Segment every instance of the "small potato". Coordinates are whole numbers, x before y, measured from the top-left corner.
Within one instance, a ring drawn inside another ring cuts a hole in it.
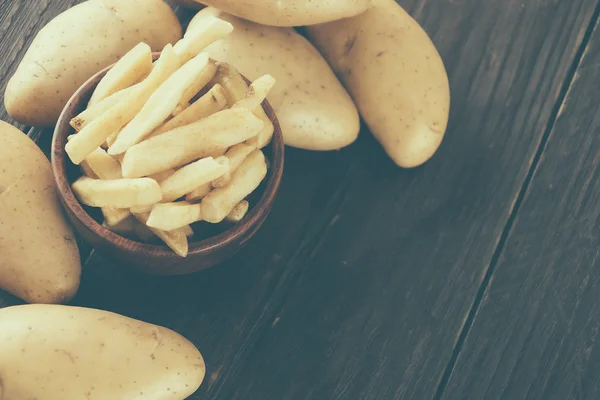
[[[160,187],[162,191],[162,202],[171,202],[191,192],[202,185],[206,184],[228,172],[229,168],[227,164],[216,160],[211,157],[207,157],[190,164],[180,169],[168,178],[161,182]]]
[[[267,173],[267,168],[264,155],[261,151],[257,149],[252,152],[242,163],[238,169],[233,173],[231,182],[226,186],[222,188],[215,189],[203,198],[201,202],[202,207],[201,210],[203,220],[213,223],[220,223],[231,213],[235,206],[243,200],[257,188],[265,177]]]
[[[114,106],[80,131],[72,140],[68,141],[65,149],[72,162],[77,165],[82,161],[108,138],[135,117],[155,90],[180,66],[171,45],[167,45],[149,76],[143,81],[141,85],[131,92]]]
[[[224,90],[221,85],[216,84],[203,96],[176,116],[155,130],[149,137],[153,137],[182,126],[188,125],[213,114],[225,108],[227,104],[227,101],[224,94]]]
[[[0,394],[4,400],[93,400],[179,400],[187,398],[197,390],[205,377],[205,365],[202,355],[192,343],[172,330],[106,311],[80,307],[36,304],[8,307],[0,310],[0,345],[2,380],[0,386]]]
[[[181,99],[185,90],[193,83],[196,77],[205,68],[208,63],[209,59],[207,54],[203,53],[195,57],[180,68],[161,84],[144,105],[141,110],[130,123],[126,125],[117,137],[115,141],[109,148],[108,152],[112,155],[120,154],[141,141],[169,117]]]
[[[90,0],[74,6],[55,17],[37,34],[7,86],[4,98],[6,109],[11,117],[25,125],[42,126],[53,126],[67,102],[80,86],[97,72],[114,63],[141,41],[147,43],[153,51],[159,51],[167,44],[177,42],[181,37],[181,25],[168,4],[161,0]],[[3,4],[17,4],[17,2],[4,1]]]
[[[225,37],[231,33],[234,29],[231,24],[216,17],[208,16],[202,22],[202,24],[197,24],[194,28],[187,31],[183,39],[177,42],[174,47],[175,52],[180,59],[182,65],[203,51],[208,46],[216,41]]]
[[[186,258],[189,251],[189,243],[186,234],[187,230],[185,228],[181,229],[177,229],[170,231],[165,231],[158,229],[149,227],[150,230],[178,255]],[[133,215],[142,223],[147,226],[147,222],[149,217],[149,213],[142,213]]]
[[[196,201],[200,200],[208,194],[213,188],[210,182],[207,183],[202,185],[195,189],[191,192],[186,195],[186,200],[189,201]],[[228,173],[224,175],[228,175],[230,173]]]
[[[92,106],[88,106],[88,108],[75,117],[70,121],[70,125],[78,132],[91,122],[93,120],[103,114],[122,100],[140,84],[137,84],[117,92],[103,99]]]
[[[428,35],[410,15],[393,0],[373,0],[373,7],[363,14],[349,19],[308,27],[308,36],[329,62],[355,100],[362,116],[375,137],[396,164],[406,168],[419,166],[431,158],[442,142],[448,122],[450,103],[450,91],[448,79],[442,59]]]
[[[239,167],[244,160],[256,147],[243,143],[241,143],[231,147],[224,155],[228,158],[229,172],[221,177],[216,179],[212,182],[212,186],[215,188],[226,186],[231,180],[233,172]]]
[[[249,209],[249,203],[247,200],[243,200],[234,207],[232,211],[228,214],[225,220],[231,223],[236,223],[241,221],[246,215]]]
[[[178,202],[176,203],[166,203],[154,205],[147,221],[147,226],[167,231],[171,231],[175,229],[182,228],[196,222],[201,220],[201,208],[200,204],[193,204],[186,202]]]
[[[262,130],[264,123],[247,110],[238,108],[223,110],[199,121],[170,131],[144,141],[130,148],[125,154],[122,164],[123,176],[130,178],[146,176],[169,169],[178,167],[194,160],[208,156],[212,152],[222,150],[253,137]]]
[[[85,177],[81,177],[74,182],[72,186],[74,192],[83,204],[94,207],[129,208],[138,206],[151,205],[160,201],[162,197],[162,193],[159,184],[155,181],[148,178],[105,180],[98,180]]]
[[[98,84],[89,101],[88,107],[93,105],[102,100],[119,91],[127,88],[137,83],[147,77],[153,66],[152,51],[149,45],[145,43],[139,43],[119,60],[107,73]]]

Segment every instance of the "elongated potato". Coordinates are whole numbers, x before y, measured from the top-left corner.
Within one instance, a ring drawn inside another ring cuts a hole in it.
[[[268,94],[275,85],[276,81],[272,76],[267,74],[260,77],[253,81],[243,98],[235,103],[234,107],[240,107],[252,110],[260,107],[263,102],[266,98]]]
[[[358,111],[352,100],[327,63],[310,42],[290,28],[278,28],[260,25],[222,13],[219,17],[232,23],[236,29],[228,36],[205,49],[213,59],[229,63],[250,80],[254,80],[267,73],[273,76],[277,82],[269,94],[268,99],[276,113],[287,145],[304,149],[322,151],[339,149],[349,145],[357,139],[360,127]],[[187,29],[193,29],[195,24],[201,24],[205,14],[216,13],[214,8],[206,8],[197,14]]]
[[[74,192],[81,202],[89,206],[96,207],[129,208],[138,206],[151,205],[160,201],[162,197],[162,193],[160,187],[157,182],[149,178],[105,180],[97,180],[86,177],[82,177],[73,182],[72,187]]]
[[[2,356],[0,364],[0,395],[7,400],[43,399],[48,400],[100,399],[155,400],[180,400],[189,397],[201,384],[205,375],[205,365],[202,355],[192,343],[174,331],[110,312],[86,308],[52,305],[24,305],[0,309],[0,352]]]
[[[416,167],[431,158],[441,144],[447,126],[450,103],[450,93],[448,79],[442,60],[433,43],[419,24],[393,0],[374,0],[374,7],[362,15],[350,19],[309,27],[308,32],[310,39],[321,51],[338,74],[354,98],[365,121],[376,138],[382,145],[389,156],[401,167]]]
[[[195,29],[188,30],[182,40],[175,44],[174,49],[182,64],[196,56],[209,45],[222,38],[230,34],[234,28],[230,23],[212,16],[207,16],[202,25],[198,25]]]
[[[150,72],[153,66],[152,51],[149,45],[142,42],[137,45],[120,59],[107,73],[98,84],[89,101],[88,106],[92,105],[119,91],[127,88],[144,79]]]
[[[186,200],[189,201],[196,201],[200,200],[204,197],[209,193],[210,193],[213,188],[210,181],[207,183],[202,185],[195,189],[191,192],[186,195]]]
[[[0,120],[0,194],[0,287],[28,302],[35,303],[62,303],[71,299],[79,288],[81,269],[79,253],[73,232],[65,217],[56,192],[51,165],[36,144],[19,130]],[[4,356],[0,356],[0,365],[6,366]],[[4,376],[0,370],[0,378]]]
[[[106,151],[100,148],[98,148],[87,157],[86,157],[85,161],[97,177],[101,179],[122,179],[121,166],[118,161],[106,153]]]
[[[365,11],[371,5],[371,0],[288,0],[284,1],[278,0],[256,0],[250,1],[228,0],[177,0],[175,1],[189,7],[191,3],[204,4],[218,8],[244,19],[266,25],[291,27],[315,24],[355,16]]]
[[[186,89],[194,82],[196,78],[208,64],[209,59],[207,53],[201,53],[188,62],[176,71],[158,87],[158,89],[152,94],[139,113],[135,116],[131,122],[124,127],[117,137],[115,141],[109,148],[108,153],[112,155],[120,154],[124,152],[130,147],[138,143],[142,140],[169,117],[181,99]]]
[[[186,202],[179,202],[175,203],[168,203],[156,204],[151,211],[147,222],[147,226],[167,231],[171,231],[175,229],[186,227],[193,223],[201,220],[201,208],[200,204],[193,204]]]
[[[107,97],[93,105],[88,107],[77,116],[70,121],[70,125],[77,131],[79,131],[89,124],[93,119],[97,118],[105,112],[107,111],[123,99],[139,85],[137,84],[119,91]]]
[[[241,143],[231,147],[225,154],[228,160],[229,169],[228,173],[218,178],[212,182],[212,186],[216,188],[222,187],[228,184],[231,180],[233,172],[237,169],[248,155],[255,149],[254,147],[244,143]]]
[[[217,161],[211,157],[207,157],[187,165],[174,173],[174,174],[160,183],[162,194],[162,202],[171,202],[191,192],[195,189],[218,178],[229,171],[228,162],[227,158],[224,158],[225,162]]]
[[[203,198],[201,202],[202,207],[201,212],[203,220],[213,223],[220,223],[231,213],[235,206],[256,189],[265,177],[267,172],[267,168],[264,155],[261,151],[257,149],[252,152],[242,163],[238,169],[233,173],[231,182],[226,186],[222,188],[215,189]]]
[[[210,82],[216,73],[217,68],[216,63],[211,59],[203,71],[199,73],[194,81],[184,92],[179,103],[173,112],[173,115],[176,116],[186,109],[190,106],[190,102],[200,91],[202,89]]]
[[[181,257],[186,257],[189,251],[189,245],[187,237],[188,231],[186,227],[169,231],[164,231],[156,228],[148,227],[152,233],[158,237],[170,248],[178,255]],[[149,217],[149,213],[134,213],[134,215],[140,222],[146,226]]]
[[[237,109],[226,109],[192,124],[181,127],[144,141],[130,148],[125,154],[122,164],[123,176],[131,178],[147,176],[172,168],[178,167],[194,160],[208,156],[212,152],[229,147],[242,142],[256,135],[265,125],[247,109],[239,108]]]
[[[8,112],[14,119],[26,125],[43,126],[51,126],[55,124],[60,113],[69,99],[84,82],[97,72],[113,63],[140,42],[145,42],[155,51],[160,51],[167,43],[176,43],[181,37],[181,27],[176,17],[168,5],[161,0],[89,0],[73,7],[58,15],[37,34],[14,75],[9,81],[5,95],[5,105]]]

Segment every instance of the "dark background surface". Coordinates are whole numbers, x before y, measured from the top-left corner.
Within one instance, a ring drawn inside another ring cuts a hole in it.
[[[234,259],[216,268],[187,277],[146,277],[81,246],[85,267],[81,289],[73,304],[106,309],[174,329],[196,343],[207,361],[207,378],[193,399],[562,399],[600,399],[600,242],[600,30],[598,26],[599,0],[400,0],[402,5],[423,25],[439,49],[449,73],[453,99],[449,130],[437,155],[423,167],[403,171],[392,164],[365,128],[356,144],[339,152],[319,153],[288,149],[283,184],[271,215],[254,240]],[[57,14],[80,1],[0,1],[0,89],[1,93],[38,30]],[[52,133],[20,126],[47,152]],[[0,292],[0,307],[18,303],[13,297]],[[184,23],[192,16],[187,10],[177,10]],[[2,107],[0,118],[10,121]]]

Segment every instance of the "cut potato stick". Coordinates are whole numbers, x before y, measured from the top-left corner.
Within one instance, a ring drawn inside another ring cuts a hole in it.
[[[70,125],[77,131],[79,131],[89,124],[93,120],[107,111],[123,99],[133,90],[138,87],[139,84],[126,88],[111,95],[91,106],[88,105],[88,108],[75,117],[70,121]]]
[[[242,100],[248,90],[248,86],[242,76],[232,67],[229,64],[219,63],[217,70],[217,73],[214,79],[225,88],[229,105],[231,106],[235,105],[238,101]],[[270,141],[274,132],[274,126],[266,114],[261,106],[253,110],[254,114],[263,121],[264,127],[254,140],[250,140],[249,144],[253,144],[260,148],[265,147]]]
[[[152,93],[179,67],[178,62],[171,45],[166,45],[161,55],[149,76],[136,89],[132,91],[115,105],[80,131],[74,138],[67,143],[65,150],[74,164],[79,165],[83,160],[109,137],[134,118],[142,108]]]
[[[123,234],[131,234],[135,233],[135,227],[138,222],[136,218],[133,215],[129,214],[127,218],[124,219],[118,223],[113,225],[108,224],[105,220],[102,226],[116,233]]]
[[[194,232],[191,226],[187,225],[180,228],[184,233],[185,233],[186,237],[192,237],[194,236]]]
[[[195,201],[200,200],[204,197],[212,190],[212,186],[210,182],[209,182],[202,185],[195,189],[191,192],[186,195],[186,200],[189,201]],[[226,175],[230,173],[225,174]]]
[[[144,141],[130,148],[126,153],[122,163],[123,176],[132,178],[151,175],[169,169],[181,166],[219,150],[225,151],[229,147],[242,142],[256,135],[264,126],[263,122],[246,109],[238,108],[236,109],[226,109],[191,124],[170,131]]]
[[[249,209],[249,203],[247,200],[243,200],[235,206],[231,212],[227,215],[226,220],[227,221],[231,223],[236,223],[241,221],[246,215]]]
[[[186,202],[178,202],[176,203],[166,203],[154,205],[147,221],[147,226],[167,231],[171,231],[175,229],[182,228],[188,225],[201,220],[201,208],[200,204],[193,204]]]
[[[202,72],[197,76],[193,84],[188,87],[185,91],[181,99],[173,112],[174,117],[178,115],[190,106],[191,99],[195,96],[212,80],[216,73],[217,68],[215,62],[210,59],[208,63]]]
[[[162,197],[160,186],[156,181],[148,178],[128,179],[106,180],[98,180],[85,177],[81,177],[72,184],[73,190],[82,203],[92,207],[125,208],[154,204],[160,201]]]
[[[181,229],[177,229],[172,231],[164,231],[159,229],[153,228],[148,228],[157,236],[178,255],[182,257],[186,257],[189,250],[189,246],[185,230]],[[149,217],[149,213],[142,213],[138,214],[134,214],[142,224],[146,225]]]
[[[244,97],[235,103],[234,107],[242,107],[251,110],[257,109],[261,105],[276,82],[274,78],[270,75],[263,75],[251,84]]]
[[[212,187],[217,188],[225,186],[231,181],[232,174],[240,165],[244,160],[256,147],[244,143],[240,143],[231,147],[225,154],[229,161],[229,172],[218,178],[212,182]]]
[[[237,170],[233,173],[231,182],[226,187],[215,189],[203,198],[201,202],[201,211],[203,220],[213,223],[219,223],[229,215],[237,204],[243,200],[258,187],[266,175],[267,169],[264,155],[261,151],[257,149],[247,156]]]
[[[119,91],[128,87],[146,78],[152,69],[152,52],[150,46],[145,43],[139,43],[121,58],[115,64],[106,74],[98,84],[89,102],[88,107]]]
[[[161,182],[166,179],[173,175],[176,171],[173,169],[169,169],[164,171],[163,171],[149,176],[149,178],[153,179],[160,183]]]
[[[148,213],[152,210],[153,206],[153,204],[151,205],[147,205],[131,207],[130,210],[131,213],[135,214],[144,213]]]
[[[104,217],[104,221],[110,226],[113,226],[118,224],[127,218],[127,217],[131,216],[131,212],[126,208],[118,208],[102,207],[101,211]]]
[[[213,114],[225,108],[227,104],[227,101],[224,94],[224,90],[221,85],[217,84],[210,89],[211,90],[179,114],[155,130],[149,137],[153,137],[182,126],[188,125]]]
[[[216,41],[225,37],[231,33],[234,29],[233,25],[225,21],[213,16],[208,16],[199,24],[195,25],[192,29],[188,29],[183,38],[175,44],[174,49],[182,64],[193,58],[208,46]]]
[[[99,178],[98,177],[91,168],[85,160],[81,162],[80,167],[82,171],[83,174],[88,177],[95,179]]]
[[[90,154],[84,161],[92,170],[97,177],[101,179],[122,179],[121,166],[118,161],[106,153],[106,151],[99,147]]]
[[[162,191],[162,202],[164,203],[173,201],[191,192],[200,186],[211,181],[228,172],[229,167],[226,163],[220,162],[210,157],[199,160],[180,169],[170,177],[161,182],[160,187]]]
[[[138,114],[122,130],[118,135],[115,141],[109,148],[108,152],[112,155],[120,154],[124,152],[130,147],[140,142],[149,134],[169,117],[181,99],[186,88],[192,84],[195,78],[209,62],[208,54],[204,53],[195,57],[180,68],[175,72],[166,80],[162,84],[151,96]]]

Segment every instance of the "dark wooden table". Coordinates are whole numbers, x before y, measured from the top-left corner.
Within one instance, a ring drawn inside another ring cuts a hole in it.
[[[353,399],[600,399],[600,80],[600,0],[403,0],[399,1],[424,26],[440,50],[449,72],[453,98],[450,127],[439,153],[423,167],[406,171],[394,166],[365,129],[357,143],[340,152],[326,154],[288,149],[283,186],[270,218],[252,243],[229,263],[193,276],[164,278],[144,276],[115,263],[82,245],[85,267],[82,287],[73,304],[106,309],[172,328],[192,340],[203,351],[208,367],[207,377],[195,399],[306,400]],[[0,88],[1,92],[37,31],[50,19],[79,0],[0,1]],[[21,127],[47,151],[52,133]],[[13,297],[0,293],[0,307],[18,302]],[[191,16],[187,10],[177,10],[185,23]],[[9,120],[2,108],[0,118]]]

